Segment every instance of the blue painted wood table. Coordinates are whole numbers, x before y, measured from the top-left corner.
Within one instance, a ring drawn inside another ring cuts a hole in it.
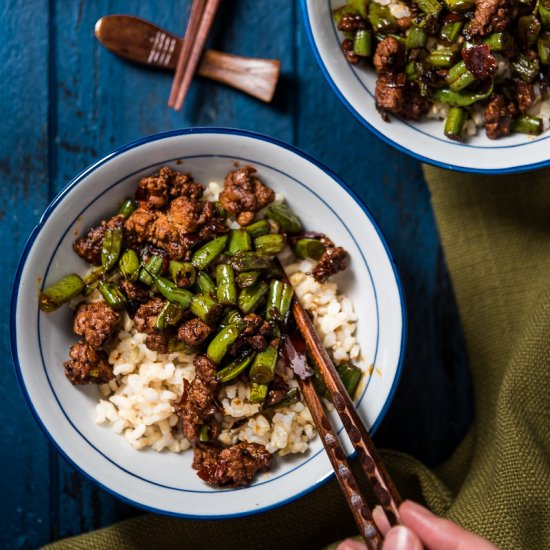
[[[10,356],[8,331],[10,285],[23,245],[46,205],[77,173],[100,156],[132,140],[156,132],[185,126],[210,125],[237,127],[266,133],[301,147],[324,162],[348,182],[373,212],[389,242],[404,284],[408,310],[408,347],[401,383],[391,409],[375,438],[379,445],[404,450],[432,465],[447,457],[466,430],[471,417],[467,368],[460,327],[429,201],[429,196],[418,162],[388,147],[365,129],[345,110],[323,79],[308,44],[297,2],[290,0],[227,2],[219,15],[211,42],[212,47],[233,53],[281,59],[282,77],[273,103],[269,106],[221,85],[196,78],[183,112],[174,112],[166,107],[172,75],[148,71],[112,56],[93,38],[94,22],[108,13],[126,13],[145,17],[181,36],[190,1],[134,2],[127,0],[85,2],[81,0],[5,0],[0,7],[0,106],[0,170],[2,201],[0,208],[0,238],[6,246],[0,268],[1,345],[3,393],[0,403],[1,459],[0,548],[31,548],[60,538],[94,529],[141,512],[119,501],[87,481],[57,455],[35,423],[16,382]]]

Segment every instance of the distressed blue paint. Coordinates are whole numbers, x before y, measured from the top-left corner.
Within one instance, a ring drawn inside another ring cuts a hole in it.
[[[465,358],[455,307],[419,163],[387,146],[366,130],[343,107],[324,80],[311,52],[296,2],[290,0],[226,2],[216,24],[211,46],[239,54],[281,58],[283,77],[273,105],[268,106],[225,87],[196,78],[183,113],[171,112],[166,106],[172,75],[147,71],[112,56],[92,39],[95,20],[109,13],[127,13],[145,17],[181,35],[191,0],[156,2],[60,0],[9,0],[0,6],[1,53],[0,120],[0,237],[11,244],[0,266],[0,277],[10,281],[23,243],[50,198],[84,167],[114,148],[145,135],[184,126],[211,125],[239,127],[266,133],[300,146],[317,157],[343,177],[372,210],[388,240],[403,279],[409,314],[409,342],[403,377],[393,405],[377,435],[379,443],[410,452],[431,463],[438,462],[451,451],[468,423],[468,379],[465,375]],[[138,513],[88,482],[49,449],[20,395],[8,360],[7,315],[9,288],[0,289],[0,351],[3,357],[4,395],[0,405],[0,422],[3,440],[9,442],[0,459],[3,472],[11,472],[2,481],[0,548],[32,548],[56,538],[86,531]]]

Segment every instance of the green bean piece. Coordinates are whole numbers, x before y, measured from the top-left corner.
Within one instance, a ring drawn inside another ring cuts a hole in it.
[[[228,254],[233,255],[239,252],[248,251],[252,249],[251,237],[248,231],[244,229],[237,229],[231,231],[228,248]]]
[[[417,48],[422,48],[426,45],[428,37],[427,33],[423,30],[416,27],[411,27],[408,31],[405,44],[407,50]]]
[[[271,232],[271,224],[266,220],[260,220],[244,228],[250,236],[251,238],[255,238],[269,233]]]
[[[122,228],[118,227],[113,229],[109,228],[106,229],[101,252],[102,266],[106,272],[110,271],[116,264],[121,253],[123,232]]]
[[[278,350],[273,345],[269,345],[264,351],[257,353],[250,368],[249,375],[251,381],[257,384],[268,384],[274,377],[276,367],[278,359]]]
[[[248,271],[262,269],[268,269],[272,264],[272,260],[270,257],[259,255],[257,252],[241,252],[237,253],[230,258],[229,262],[235,271],[239,273],[243,271]]]
[[[183,288],[193,285],[196,279],[196,268],[189,262],[170,261],[168,271],[174,282],[178,287]]]
[[[440,30],[439,37],[443,40],[451,44],[457,41],[464,25],[464,21],[456,21],[452,22],[448,22],[444,23]]]
[[[227,310],[224,314],[222,319],[220,323],[220,327],[222,328],[228,325],[233,324],[239,324],[242,320],[242,316],[240,312],[236,309],[231,308]]]
[[[242,289],[238,298],[238,305],[241,311],[245,314],[254,311],[268,290],[268,285],[264,281],[260,281],[251,286]]]
[[[464,125],[468,117],[467,111],[460,107],[451,107],[448,112],[444,128],[444,134],[449,138],[458,141],[462,140]]]
[[[226,383],[236,378],[248,368],[253,360],[255,355],[256,354],[250,351],[233,360],[225,367],[216,373],[215,377],[218,382],[222,383]]]
[[[478,92],[471,92],[463,91],[455,92],[449,89],[444,88],[436,89],[432,95],[433,100],[443,102],[456,107],[465,107],[488,98],[491,94],[493,90],[493,82],[491,79],[491,83],[487,90]]]
[[[325,251],[325,247],[322,242],[317,239],[307,238],[303,238],[298,240],[294,246],[294,251],[299,258],[319,260]]]
[[[136,206],[135,202],[131,199],[130,198],[126,198],[121,204],[118,211],[118,214],[124,216],[125,218],[129,218],[132,213],[136,210]]]
[[[419,65],[419,63],[415,61],[410,61],[405,65],[405,69],[404,71],[408,81],[415,81],[419,79],[420,73],[418,69]]]
[[[435,15],[439,14],[443,7],[441,3],[437,0],[416,0],[416,3],[421,10],[426,14]],[[469,0],[450,0],[456,2],[467,1]],[[446,4],[449,1],[449,0],[446,0]]]
[[[276,279],[272,279],[269,286],[269,291],[267,299],[266,310],[266,320],[280,320],[280,315],[279,309],[281,302],[282,298],[283,288],[284,282]]]
[[[541,64],[546,65],[550,65],[550,33],[544,33],[540,34],[537,42],[537,46],[540,62]]]
[[[117,285],[111,282],[103,281],[99,285],[99,289],[102,295],[105,300],[112,308],[116,310],[120,310],[124,308],[127,302],[125,297],[120,290]]]
[[[236,277],[237,286],[240,288],[245,288],[253,285],[258,279],[261,274],[261,272],[257,270],[247,271],[239,273]]]
[[[216,293],[216,286],[214,282],[210,276],[204,271],[199,271],[196,276],[195,286],[199,293],[205,294],[209,294],[215,297]]]
[[[359,368],[348,362],[344,362],[339,364],[335,367],[350,397],[353,398],[356,389],[362,376],[362,370]]]
[[[252,382],[250,386],[250,390],[249,401],[252,404],[259,404],[263,403],[267,395],[268,391],[268,384],[259,384]]]
[[[453,12],[461,14],[471,10],[475,8],[475,4],[474,0],[444,0],[445,7],[449,10]]]
[[[138,255],[135,251],[131,249],[126,249],[122,254],[119,260],[119,269],[123,277],[131,281],[135,281],[138,278],[140,269],[140,263]]]
[[[372,53],[372,42],[373,38],[372,31],[368,30],[360,30],[356,32],[353,45],[353,50],[354,54],[363,57],[370,57]]]
[[[85,289],[85,284],[81,277],[76,274],[71,274],[64,277],[52,285],[43,290],[39,296],[39,307],[41,311],[47,312],[51,312],[57,309],[63,304],[78,296]]]
[[[450,68],[453,64],[456,57],[456,52],[451,49],[440,49],[431,51],[428,56],[428,63],[432,66],[438,68]]]
[[[167,325],[166,315],[170,302],[167,300],[160,312],[155,319],[154,326],[154,331],[161,332],[165,330]]]
[[[375,33],[386,34],[396,32],[397,28],[397,24],[395,19],[387,6],[383,6],[374,2],[370,2],[368,10],[368,18]]]
[[[196,269],[203,270],[217,257],[222,253],[226,245],[228,239],[228,235],[223,235],[208,242],[196,251],[193,255],[191,262]]]
[[[225,218],[227,217],[227,213],[225,209],[221,204],[220,201],[215,201],[214,204],[215,208],[217,212],[220,217]]]
[[[184,342],[178,339],[174,335],[168,339],[168,353],[185,352],[190,352],[191,348]]]
[[[300,393],[298,387],[293,387],[288,390],[282,400],[278,403],[272,406],[265,407],[269,410],[287,407],[295,403],[300,400]]]
[[[538,13],[542,26],[545,30],[550,31],[550,0],[538,0],[537,5],[538,3]]]
[[[542,27],[540,20],[534,15],[526,15],[518,18],[517,33],[518,41],[527,47],[531,47],[535,45]]]
[[[192,299],[190,303],[190,308],[191,312],[207,324],[212,325],[216,324],[220,318],[223,312],[223,306],[216,301],[210,294],[197,294]]]
[[[84,283],[87,287],[93,285],[99,281],[104,275],[105,271],[103,267],[98,267],[83,277],[82,279]],[[139,268],[139,261],[138,266]]]
[[[244,323],[237,324],[231,324],[221,329],[213,338],[210,342],[207,349],[207,355],[215,364],[220,364],[226,354],[228,349],[236,340],[244,328]]]
[[[275,233],[276,234],[270,234],[258,237],[254,239],[254,246],[257,253],[263,256],[274,256],[280,253],[284,250],[286,243],[284,235]]]
[[[522,133],[532,135],[540,135],[543,131],[543,120],[539,117],[533,117],[525,115],[520,115],[513,121],[511,127],[511,131],[517,133]]]
[[[483,39],[483,43],[489,46],[490,50],[496,52],[500,52],[508,50],[514,47],[514,40],[512,36],[507,32],[501,32],[497,33],[493,33],[489,35]]]
[[[232,267],[228,264],[218,264],[216,267],[217,297],[219,303],[225,305],[237,305],[237,290],[234,271]]]
[[[529,83],[534,80],[537,76],[539,72],[540,65],[538,60],[532,60],[528,59],[525,55],[519,54],[510,62],[513,69],[516,74],[524,81]]]
[[[156,276],[160,274],[162,269],[163,263],[163,258],[158,255],[152,255],[149,259],[145,266],[140,270],[139,275],[139,281],[140,281],[148,286],[151,286],[153,282],[153,276]]]
[[[166,323],[169,325],[176,326],[181,322],[183,315],[185,311],[180,305],[175,303],[169,302],[166,313],[165,318],[166,316]]]
[[[192,300],[194,296],[189,290],[179,288],[174,283],[164,277],[152,276],[154,282],[157,289],[160,293],[163,296],[169,301],[179,305],[185,310],[189,308]]]
[[[290,233],[298,233],[302,231],[302,225],[299,219],[286,204],[280,203],[274,203],[267,208],[266,212],[266,216],[276,222],[283,231]]]
[[[281,322],[286,323],[288,319],[290,313],[290,309],[292,302],[294,291],[293,287],[289,283],[284,283],[281,299],[279,304],[279,308],[280,318]]]
[[[368,0],[350,0],[344,7],[346,13],[358,14],[365,18],[367,17],[367,8]]]
[[[449,69],[448,75],[446,79],[449,86],[453,91],[459,91],[473,83],[477,79],[467,68],[464,61],[461,61]]]
[[[201,426],[199,433],[199,441],[204,443],[210,441],[210,433],[209,426],[205,424],[205,425]]]

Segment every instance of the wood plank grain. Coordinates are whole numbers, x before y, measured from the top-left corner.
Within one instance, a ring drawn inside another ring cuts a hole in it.
[[[302,24],[296,26],[297,38],[297,65],[298,93],[295,107],[297,126],[297,144],[315,155],[334,170],[354,189],[376,218],[394,255],[404,286],[408,312],[408,333],[407,352],[400,384],[395,399],[375,439],[377,444],[408,452],[429,464],[438,463],[451,452],[464,434],[471,419],[471,395],[469,391],[467,363],[454,301],[441,251],[428,193],[421,171],[420,163],[388,146],[361,125],[338,100],[322,76],[314,59]]]
[[[58,191],[75,175],[101,155],[132,140],[157,132],[185,126],[212,125],[239,127],[262,131],[290,141],[293,135],[293,118],[287,107],[291,91],[288,85],[277,91],[273,106],[268,106],[237,91],[199,78],[193,83],[183,111],[176,113],[166,107],[172,78],[170,74],[146,70],[114,57],[93,39],[93,30],[96,19],[115,11],[110,1],[102,0],[95,2],[56,2],[55,19],[56,35],[55,76],[57,128],[54,145],[55,166],[54,187]],[[278,2],[276,8],[269,3],[242,0],[237,3],[224,3],[217,18],[209,46],[233,53],[282,59],[287,84],[291,81],[292,48],[287,47],[293,40],[292,20],[293,16],[292,3],[288,0]],[[59,459],[58,466],[56,527],[58,537],[64,537],[103,526],[138,512],[93,485]],[[146,18],[177,34],[183,33],[189,2],[141,2],[120,1],[116,5],[116,11]],[[277,40],[262,41],[264,32],[277,36]]]
[[[47,0],[34,0],[23,3],[11,0],[0,4],[0,49],[1,69],[0,103],[3,113],[0,119],[0,237],[5,244],[0,270],[0,278],[4,283],[0,290],[0,354],[2,358],[2,400],[0,408],[0,423],[2,427],[3,451],[0,455],[0,469],[3,473],[0,488],[1,548],[33,548],[50,537],[49,492],[49,446],[33,418],[16,381],[10,358],[8,316],[11,280],[26,239],[48,201],[49,169],[48,154],[49,113],[48,68],[49,15]],[[34,28],[32,41],[28,39],[29,28]]]

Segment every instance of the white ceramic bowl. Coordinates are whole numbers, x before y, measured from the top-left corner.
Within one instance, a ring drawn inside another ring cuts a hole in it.
[[[463,171],[487,173],[505,173],[518,172],[545,166],[550,163],[550,130],[537,137],[515,134],[496,140],[489,140],[482,128],[477,136],[470,138],[463,144],[446,138],[443,133],[443,121],[431,120],[412,122],[391,116],[391,123],[384,122],[375,107],[374,96],[376,77],[374,70],[365,65],[353,66],[346,61],[341,50],[341,37],[332,18],[332,10],[345,4],[346,0],[301,0],[304,22],[315,55],[322,71],[335,93],[356,118],[379,137],[396,148],[422,161],[445,168]]]
[[[94,482],[122,499],[155,512],[188,517],[228,517],[258,512],[283,504],[313,489],[330,476],[332,469],[317,437],[306,455],[276,459],[272,471],[259,477],[252,486],[238,491],[211,488],[202,482],[191,468],[192,451],[181,454],[134,450],[125,439],[107,427],[95,425],[94,418],[99,391],[96,386],[73,387],[66,379],[62,365],[67,358],[68,347],[77,340],[72,333],[72,313],[66,306],[51,314],[39,313],[37,298],[40,289],[67,273],[84,271],[85,264],[71,249],[72,240],[84,230],[110,214],[123,198],[133,193],[139,177],[151,173],[166,164],[191,173],[198,182],[223,181],[225,174],[234,168],[234,162],[254,164],[264,181],[278,192],[282,192],[308,228],[325,232],[351,253],[351,266],[341,281],[344,289],[352,298],[359,318],[358,335],[366,369],[373,363],[376,367],[359,396],[358,407],[368,426],[375,430],[388,407],[397,384],[404,352],[405,324],[403,297],[395,266],[379,230],[368,211],[339,179],[312,158],[290,146],[260,135],[225,129],[192,129],[159,134],[128,145],[103,158],[75,178],[53,201],[32,233],[20,261],[12,294],[11,335],[13,359],[22,390],[41,427],[63,456]]]

